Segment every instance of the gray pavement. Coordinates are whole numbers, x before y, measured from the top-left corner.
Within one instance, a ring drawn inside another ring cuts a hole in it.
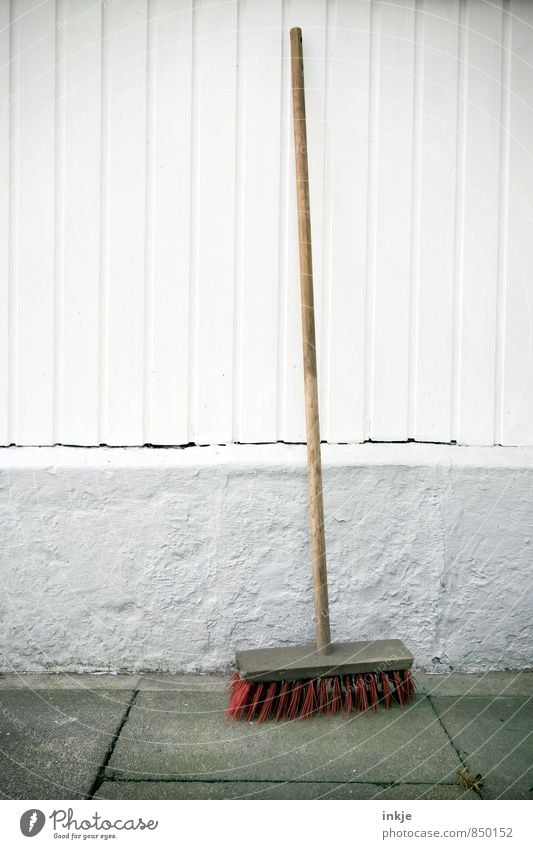
[[[298,722],[230,723],[223,716],[227,701],[224,676],[166,675],[0,675],[0,798],[208,799],[319,799],[323,798],[384,799],[532,799],[533,791],[533,673],[504,672],[481,675],[417,675],[418,694],[414,703],[402,709],[342,717],[322,717]],[[456,772],[464,766],[485,778],[480,792],[460,788]]]

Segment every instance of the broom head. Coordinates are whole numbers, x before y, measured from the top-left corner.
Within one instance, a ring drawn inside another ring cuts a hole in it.
[[[318,652],[313,645],[242,651],[236,654],[237,670],[229,682],[230,694],[226,716],[231,719],[263,722],[268,719],[304,719],[319,714],[351,713],[355,711],[378,710],[381,705],[389,709],[395,701],[402,706],[414,697],[414,683],[411,671],[413,656],[399,639],[378,641],[331,644],[327,654]]]

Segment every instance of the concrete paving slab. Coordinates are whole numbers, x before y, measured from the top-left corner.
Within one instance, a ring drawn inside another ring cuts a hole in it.
[[[102,689],[132,690],[136,688],[140,678],[139,674],[83,673],[5,673],[0,675],[0,690],[23,689],[27,690],[46,689],[87,689],[91,690]]]
[[[533,699],[495,697],[442,698],[431,696],[433,703],[445,727],[468,767],[473,774],[481,773],[484,779],[482,794],[483,798],[533,799]]]
[[[373,781],[396,782],[454,782],[456,773],[461,765],[428,700],[423,697],[407,708],[355,715],[347,720],[341,717],[314,718],[308,721],[253,723],[244,722],[232,723],[223,718],[227,697],[225,692],[163,692],[141,692],[117,743],[106,774],[118,778],[163,778],[293,780]]]
[[[443,785],[407,784],[385,787],[368,783],[346,784],[291,782],[276,783],[269,782],[152,782],[105,781],[95,798],[123,800],[153,800],[242,799],[265,800],[274,799],[297,800],[344,799],[408,800],[423,799],[453,800],[460,799],[480,799],[471,791],[464,791],[454,785]]]
[[[70,688],[107,689],[174,690],[225,690],[230,674],[221,674],[199,675],[191,673],[139,673],[90,673],[0,673],[0,689],[66,689]],[[506,671],[477,674],[453,673],[442,675],[420,672],[415,672],[418,692],[422,694],[434,693],[440,696],[473,695],[504,695],[508,696],[533,695],[533,672],[518,672]]]
[[[439,696],[526,696],[533,695],[533,672],[521,672],[506,671],[502,672],[490,672],[478,674],[454,673],[443,675],[415,672],[417,691],[422,694],[432,693]]]
[[[191,691],[217,690],[225,693],[231,673],[227,675],[206,675],[184,674],[154,673],[152,674],[144,674],[141,676],[137,686],[139,690],[144,691],[178,690]]]
[[[0,792],[4,798],[25,799],[49,799],[82,798],[89,790],[96,776],[131,697],[131,692],[110,690],[38,690],[19,689],[0,691]]]

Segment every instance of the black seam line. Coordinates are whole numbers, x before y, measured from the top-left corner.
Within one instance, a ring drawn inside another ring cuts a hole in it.
[[[85,798],[89,800],[94,799],[96,793],[99,789],[104,780],[107,767],[110,761],[121,733],[129,717],[130,712],[135,703],[140,690],[135,689],[132,694],[130,701],[114,733],[107,750],[103,761],[100,766],[97,774],[86,797]]]
[[[435,715],[437,718],[439,723],[450,743],[463,767],[468,768],[457,746],[448,731],[442,719],[438,713],[434,705],[430,693],[427,698]],[[472,789],[480,799],[484,798],[481,793],[477,788],[473,787]]]
[[[337,780],[309,780],[287,779],[199,779],[147,778],[117,778],[113,776],[105,779],[114,783],[157,783],[180,784],[264,784],[271,785],[297,784],[342,786],[346,785],[355,786],[361,786],[368,785],[386,788],[407,785],[412,786],[445,787],[456,787],[457,785],[451,782],[443,782],[439,783],[431,782],[389,781],[345,781],[341,779]]]
[[[129,444],[114,444],[103,442],[96,444],[82,444],[63,442],[56,442],[51,444],[41,443],[27,443],[24,447],[60,447],[94,449],[104,447],[112,449],[119,448],[144,447],[151,449],[177,449],[184,450],[192,448],[208,448],[213,446],[242,445],[287,445],[306,446],[305,442],[286,440],[273,440],[265,442],[228,441],[211,443],[190,442],[186,443],[156,443],[146,442],[137,447]],[[402,445],[409,444],[457,446],[457,441],[419,440],[412,437],[406,439],[390,440],[374,440],[369,438],[357,443],[345,442],[329,442],[321,438],[321,444],[342,445],[352,445],[371,444],[380,445],[397,444]],[[9,448],[22,446],[22,443],[10,442],[9,444],[0,446],[0,451]],[[521,446],[508,445],[504,446],[500,443],[495,443],[495,447],[519,447]]]

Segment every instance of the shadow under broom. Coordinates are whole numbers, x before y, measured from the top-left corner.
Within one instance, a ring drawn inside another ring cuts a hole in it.
[[[315,714],[377,710],[380,703],[389,709],[395,700],[402,706],[414,696],[414,684],[410,670],[414,658],[400,640],[382,640],[336,644],[331,643],[323,507],[314,309],[305,104],[301,28],[294,28],[290,31],[293,114],[295,146],[304,374],[306,416],[308,481],[316,636],[316,645],[238,651],[236,655],[237,670],[229,683],[230,694],[226,717],[235,720],[252,720],[308,718]]]

